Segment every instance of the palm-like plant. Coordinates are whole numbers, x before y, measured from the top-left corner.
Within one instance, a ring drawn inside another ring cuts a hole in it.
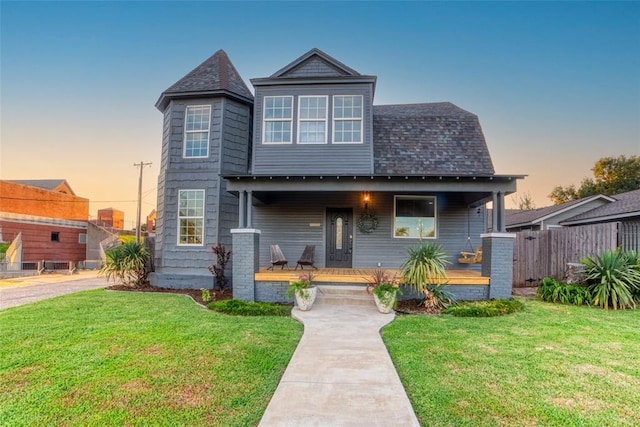
[[[106,259],[99,272],[105,275],[108,280],[113,280],[128,286],[140,286],[145,282],[148,274],[147,266],[147,262],[149,255],[143,244],[133,242],[123,244],[110,249],[105,252]]]
[[[401,267],[401,275],[405,284],[424,295],[423,305],[431,308],[443,305],[439,298],[439,293],[434,293],[434,286],[439,287],[446,278],[445,266],[449,263],[445,252],[441,246],[434,243],[421,243],[417,246],[408,248],[408,257]]]
[[[636,307],[633,294],[640,290],[640,269],[637,264],[637,257],[621,251],[607,251],[599,256],[585,258],[580,262],[586,266],[585,279],[593,296],[594,305],[599,305],[605,309],[632,308]]]

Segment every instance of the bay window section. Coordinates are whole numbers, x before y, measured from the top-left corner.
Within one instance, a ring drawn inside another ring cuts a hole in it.
[[[263,143],[268,144],[288,144],[292,143],[293,98],[292,96],[265,96],[264,101],[263,134]]]
[[[318,143],[325,144],[327,141],[326,135],[327,119],[327,96],[300,96],[298,102],[298,143],[303,144],[309,144]]]
[[[394,196],[394,238],[436,238],[436,198],[427,196]]]
[[[363,96],[349,96],[337,95],[333,97],[333,143],[362,143],[363,103]]]
[[[188,158],[196,157],[197,158],[208,157],[210,122],[211,110],[211,106],[188,106],[186,110],[185,119],[185,133],[183,157]]]
[[[178,214],[178,245],[188,246],[186,245],[199,246],[203,245],[204,227],[204,190],[179,190],[178,201],[179,205]]]

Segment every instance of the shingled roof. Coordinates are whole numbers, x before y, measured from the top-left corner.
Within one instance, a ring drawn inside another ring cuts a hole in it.
[[[494,175],[494,169],[484,136],[477,116],[460,108],[449,102],[435,103],[391,105],[373,106],[374,165],[376,174],[440,175]]]
[[[220,94],[230,95],[246,102],[252,102],[254,97],[229,59],[224,50],[218,50],[217,52],[167,89],[162,94],[156,103],[156,107],[161,111],[165,109],[171,99],[188,97],[205,96]]]
[[[76,195],[75,194],[65,179],[39,179],[35,180],[7,180],[7,182],[38,188],[51,191],[65,192],[64,190],[70,191],[72,195]]]
[[[640,216],[640,189],[612,196],[615,201],[563,221],[561,224],[565,225],[576,225],[624,218]]]

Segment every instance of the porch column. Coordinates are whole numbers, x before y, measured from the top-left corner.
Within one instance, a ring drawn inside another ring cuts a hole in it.
[[[246,301],[255,301],[255,273],[259,271],[259,243],[261,231],[259,230],[247,228],[240,228],[236,229],[231,229],[233,250],[234,256],[232,266],[233,281],[232,285],[234,298]]]
[[[246,192],[244,191],[240,191],[239,194],[239,222],[238,227],[241,228],[245,228],[246,226],[245,211],[246,213]]]
[[[247,191],[246,213],[246,227],[248,228],[252,228],[252,200],[253,196],[252,195],[252,191]]]
[[[489,298],[494,299],[507,298],[511,298],[512,294],[513,274],[513,253],[515,237],[515,233],[499,233],[493,232],[491,233],[481,234],[483,252],[482,271],[482,275],[490,278]]]

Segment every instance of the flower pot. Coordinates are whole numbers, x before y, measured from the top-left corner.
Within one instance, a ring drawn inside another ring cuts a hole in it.
[[[373,294],[376,305],[378,309],[381,313],[386,314],[390,313],[393,309],[397,296],[395,292],[383,292],[381,298],[375,293]]]
[[[296,291],[295,296],[296,303],[298,307],[301,311],[306,311],[310,310],[315,300],[317,293],[317,287],[310,287],[312,288],[300,289]]]

